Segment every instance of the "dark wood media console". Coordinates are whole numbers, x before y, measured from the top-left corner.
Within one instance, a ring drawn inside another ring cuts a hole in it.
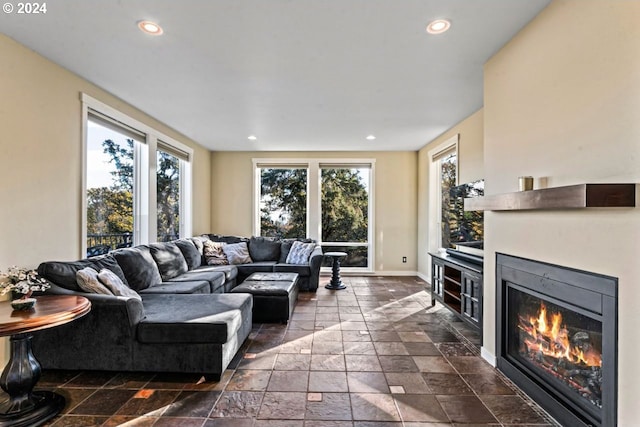
[[[447,254],[443,255],[430,253],[432,265],[431,286],[432,306],[436,300],[440,302],[464,321],[476,328],[482,333],[482,310],[483,288],[483,266],[456,258]]]

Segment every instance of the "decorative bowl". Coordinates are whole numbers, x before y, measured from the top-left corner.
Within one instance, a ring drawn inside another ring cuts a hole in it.
[[[26,298],[22,299],[18,299],[11,301],[11,306],[12,306],[14,310],[28,310],[34,307],[36,300],[35,298]]]

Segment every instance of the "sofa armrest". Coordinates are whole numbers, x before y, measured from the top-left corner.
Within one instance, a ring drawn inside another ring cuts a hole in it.
[[[139,322],[145,317],[144,308],[142,302],[136,298],[99,294],[72,291],[57,285],[49,281],[51,287],[41,295],[76,295],[86,297],[91,303],[93,312],[113,311],[115,313],[126,314],[127,320],[130,327],[136,327]]]
[[[319,285],[320,268],[321,268],[323,257],[322,247],[320,245],[316,245],[316,246],[310,257],[309,264],[310,268],[309,283],[309,290],[315,292]]]

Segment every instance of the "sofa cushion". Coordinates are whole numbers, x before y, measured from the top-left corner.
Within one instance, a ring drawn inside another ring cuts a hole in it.
[[[286,263],[289,264],[308,265],[310,256],[315,248],[316,244],[314,243],[306,243],[295,241],[292,245],[287,258]]]
[[[41,263],[38,268],[38,274],[42,277],[66,289],[74,291],[82,291],[76,281],[76,272],[86,267],[90,267],[97,271],[106,268],[112,271],[117,275],[127,284],[127,280],[123,271],[114,257],[110,254],[99,256],[72,262],[52,261]]]
[[[242,264],[253,263],[248,250],[247,242],[240,242],[233,244],[225,244],[222,248],[230,264],[237,265]]]
[[[315,243],[315,240],[311,239],[282,239],[281,242],[281,248],[279,260],[279,263],[286,263],[287,257],[291,248],[292,244],[296,241],[300,241],[304,243]]]
[[[194,272],[220,272],[225,274],[225,281],[230,281],[236,278],[238,274],[238,269],[236,266],[228,265],[222,265],[220,266],[202,266],[194,270]]]
[[[165,282],[160,283],[140,291],[140,295],[159,294],[211,294],[209,281],[203,280],[193,280],[191,281],[185,281],[181,282],[177,281]]]
[[[112,252],[113,255],[122,269],[130,288],[138,292],[149,287],[162,282],[162,278],[148,246],[140,245],[135,247],[119,249]]]
[[[143,300],[146,317],[138,324],[137,337],[140,342],[147,343],[226,343],[229,338],[234,337],[243,324],[243,318],[251,317],[252,305],[252,296],[247,294],[217,294],[215,295],[147,295]]]
[[[76,272],[76,277],[77,283],[81,290],[88,293],[91,293],[107,295],[115,295],[102,283],[101,283],[98,277],[98,272],[94,269],[90,267],[86,267]]]
[[[243,281],[246,277],[255,272],[272,272],[275,264],[277,263],[274,261],[263,261],[263,262],[247,264],[237,265],[239,278]]]
[[[138,293],[131,289],[114,273],[108,269],[102,269],[98,274],[98,278],[101,283],[114,295],[119,296],[123,296],[133,298],[140,300],[141,298]]]
[[[165,281],[184,273],[188,270],[188,265],[181,251],[175,243],[171,242],[167,242],[163,243],[153,243],[149,245],[149,249],[153,258],[157,265],[163,281]]]
[[[223,246],[227,244],[223,242],[216,242],[209,240],[203,243],[204,258],[207,265],[228,265],[229,263],[226,255],[223,250]]]
[[[277,261],[280,256],[280,250],[281,242],[272,238],[264,237],[257,237],[255,236],[250,239],[248,246],[250,256],[253,262],[270,261]]]
[[[276,264],[273,268],[273,272],[280,272],[297,273],[301,277],[306,277],[310,275],[310,269],[309,265],[282,264]]]
[[[207,235],[202,235],[204,236],[208,236],[209,239],[213,241],[220,242],[228,243],[229,244],[233,244],[243,242],[248,242],[249,240],[248,238],[239,236],[225,235],[213,234],[209,234]]]
[[[178,282],[201,281],[205,281],[209,283],[209,293],[223,292],[219,289],[224,285],[225,279],[225,275],[223,272],[213,271],[204,271],[199,269],[195,270],[189,271],[168,281],[170,283]]]
[[[202,252],[199,251],[195,244],[193,240],[189,239],[181,239],[173,242],[179,248],[183,255],[187,264],[188,269],[191,270],[200,266],[202,262]]]

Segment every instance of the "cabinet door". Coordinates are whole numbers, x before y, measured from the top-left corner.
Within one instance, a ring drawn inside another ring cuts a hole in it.
[[[482,276],[477,274],[465,271],[462,276],[462,313],[468,318],[476,323],[480,323],[482,319],[481,309],[482,281]]]
[[[432,280],[431,291],[435,294],[441,297],[443,296],[444,267],[442,263],[434,260],[432,263]]]

